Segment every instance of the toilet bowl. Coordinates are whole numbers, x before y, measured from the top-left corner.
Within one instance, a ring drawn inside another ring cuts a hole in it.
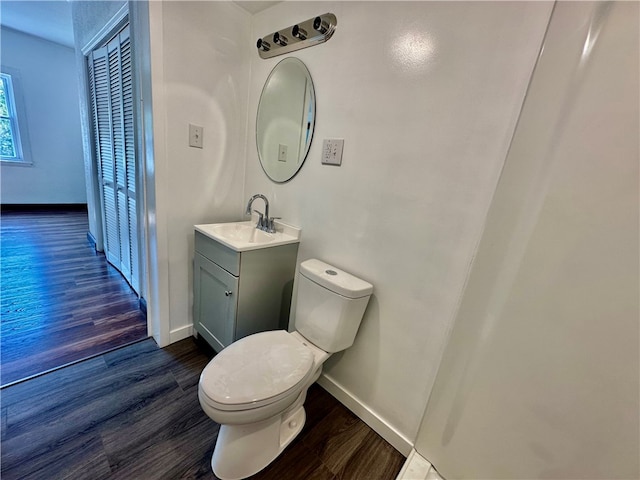
[[[302,392],[312,384],[328,354],[307,342],[296,332],[290,333],[282,330],[259,333],[240,339],[218,354],[203,370],[199,386],[199,400],[204,411],[215,421],[223,425],[235,425],[261,421],[283,412],[296,401]]]
[[[371,284],[318,260],[308,260],[301,263],[298,278],[298,298],[295,323],[296,331],[288,332],[283,330],[262,332],[245,337],[228,346],[212,359],[202,372],[199,383],[198,394],[201,407],[210,418],[221,425],[211,463],[214,472],[221,480],[239,480],[255,474],[271,463],[302,430],[306,417],[303,405],[308,388],[320,377],[323,364],[330,354],[348,348],[353,342],[373,288]]]

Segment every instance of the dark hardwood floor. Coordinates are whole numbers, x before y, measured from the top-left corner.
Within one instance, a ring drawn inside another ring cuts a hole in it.
[[[3,480],[100,479],[152,480],[159,479],[216,479],[210,469],[210,460],[219,427],[203,413],[198,403],[197,390],[199,375],[211,356],[211,351],[190,338],[161,349],[150,339],[101,355],[3,389],[1,413],[1,476]],[[319,386],[312,385],[306,402],[307,422],[302,432],[275,462],[252,478],[263,480],[394,480],[405,458]]]
[[[86,211],[3,211],[0,220],[0,386],[31,376],[147,337],[146,316],[140,311],[138,298],[118,272],[106,262],[104,255],[97,253],[87,240],[88,220]]]

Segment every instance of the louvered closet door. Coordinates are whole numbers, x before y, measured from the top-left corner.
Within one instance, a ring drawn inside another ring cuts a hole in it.
[[[118,268],[134,289],[139,291],[139,257],[136,198],[136,165],[135,156],[133,87],[129,28],[127,26],[104,47],[94,50],[88,57],[88,66],[94,128],[94,140],[99,173],[103,212],[105,251],[108,261]]]

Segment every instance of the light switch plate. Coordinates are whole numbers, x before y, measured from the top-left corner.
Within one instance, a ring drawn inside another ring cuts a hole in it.
[[[344,139],[323,139],[322,158],[322,164],[333,165],[337,166],[341,165],[342,159],[342,155],[344,143]]]
[[[192,124],[189,124],[189,146],[199,148],[203,148],[203,127]]]
[[[279,144],[278,156],[278,160],[282,162],[286,162],[287,160],[287,154],[288,146],[284,144]]]

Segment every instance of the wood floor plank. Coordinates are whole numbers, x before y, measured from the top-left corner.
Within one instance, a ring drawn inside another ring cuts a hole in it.
[[[4,406],[0,408],[0,437],[4,437],[6,434],[7,429],[7,425],[8,407]]]
[[[340,405],[335,405],[331,412],[313,429],[304,435],[303,440],[305,444],[313,453],[317,455],[333,474],[339,474],[356,453],[370,429],[352,413]]]
[[[0,385],[4,385],[147,337],[146,316],[140,309],[138,298],[120,274],[106,260],[104,255],[96,253],[87,240],[88,224],[87,212],[78,211],[11,211],[0,215],[0,364]]]
[[[27,402],[9,408],[7,433],[2,441],[3,448],[12,453],[20,452],[20,456],[37,457],[47,452],[50,445],[62,444],[91,433],[97,428],[107,428],[113,423],[127,422],[138,410],[149,407],[179,387],[168,373],[147,377],[135,374],[109,372],[106,376],[94,381],[95,385],[93,389],[73,389],[72,396],[65,392],[49,396],[51,407],[43,410],[41,398],[35,409],[38,413],[27,410],[32,402]],[[37,442],[33,436],[37,431]]]
[[[173,439],[174,433],[183,430],[189,430],[193,425],[206,420],[195,402],[193,396],[186,401],[185,392],[179,388],[172,388],[153,401],[145,404],[143,408],[120,417],[118,422],[112,422],[112,424],[101,429],[101,436],[105,450],[108,455],[112,466],[117,467],[139,456],[142,450],[146,449],[151,444]],[[211,432],[211,438],[215,438],[217,431],[217,425],[209,425]]]
[[[210,460],[217,430],[212,429],[212,422],[204,418],[200,422],[190,425],[189,431],[174,430],[171,436],[165,437],[146,446],[143,456],[130,457],[126,462],[114,466],[111,478],[116,479],[128,480],[137,478],[144,479],[170,480],[186,478],[186,472],[194,471],[201,472],[202,478],[214,479],[210,466]]]
[[[404,458],[397,455],[397,451],[377,434],[373,431],[369,431],[356,450],[348,462],[346,462],[337,476],[339,480],[369,480],[373,478],[395,478],[404,463]]]
[[[189,338],[163,349],[149,339],[2,389],[2,436],[0,448],[0,475],[3,480],[77,479],[106,480],[155,480],[198,479],[215,480],[210,462],[219,426],[205,415],[198,402],[197,384],[200,373],[212,356],[211,348],[203,348],[195,339]],[[305,406],[308,422],[300,436],[270,465],[251,479],[256,480],[393,480],[405,458],[320,387],[314,384],[310,389]]]
[[[12,451],[3,455],[2,476],[3,480],[26,479],[33,480],[70,479],[109,479],[110,469],[107,458],[102,448],[100,438],[94,434],[74,438],[59,444],[52,444],[48,449],[40,451],[38,455],[30,456],[29,461],[25,462],[19,461],[23,454],[19,451]],[[33,437],[26,440],[36,441]]]
[[[12,433],[24,422],[31,418],[40,418],[45,414],[56,414],[60,408],[67,406],[70,398],[83,395],[83,391],[79,389],[78,385],[85,385],[89,388],[93,388],[93,380],[106,373],[107,367],[102,357],[96,357],[76,364],[73,368],[63,368],[33,379],[13,385],[2,390],[1,395],[2,406],[11,410],[11,425],[7,419],[8,428],[11,427],[11,432],[7,429],[2,438],[4,440],[8,439],[7,434]],[[25,429],[31,429],[30,424]],[[14,434],[20,434],[17,430]]]
[[[63,480],[94,480],[109,479],[111,476],[111,470],[109,462],[100,442],[96,441],[87,446],[87,442],[81,447],[84,452],[80,461],[70,464],[65,458],[62,462],[61,468],[59,472],[59,478]],[[49,464],[46,469],[49,470]]]
[[[179,342],[166,348],[176,359],[176,361],[170,371],[180,386],[185,392],[193,390],[197,391],[200,375],[210,360],[215,354],[214,350],[203,340],[199,339],[194,341],[198,349],[194,350],[191,344],[184,342]]]
[[[140,326],[132,325],[114,332],[94,333],[91,337],[84,339],[78,337],[73,345],[52,345],[44,351],[39,351],[30,355],[28,360],[38,366],[31,369],[34,373],[45,371],[76,361],[80,358],[99,353],[109,349],[118,347],[124,343],[138,341],[142,333],[146,333],[146,329]],[[25,360],[20,354],[13,358],[6,353],[2,368],[3,378],[21,378],[27,371],[24,366]],[[21,351],[30,350],[36,350],[35,345],[47,344],[48,339],[44,338],[30,344],[18,339],[17,346],[8,339],[3,343]]]
[[[321,460],[306,447],[303,442],[296,439],[292,443],[281,455],[278,459],[263,470],[252,476],[252,480],[279,480],[287,478],[291,478],[294,473],[301,479],[310,480],[335,480],[334,474],[323,464]]]
[[[307,435],[308,431],[313,429],[329,415],[330,415],[332,410],[336,407],[337,403],[334,397],[318,385],[314,384],[310,388],[305,402],[306,422],[300,437],[304,439]]]

